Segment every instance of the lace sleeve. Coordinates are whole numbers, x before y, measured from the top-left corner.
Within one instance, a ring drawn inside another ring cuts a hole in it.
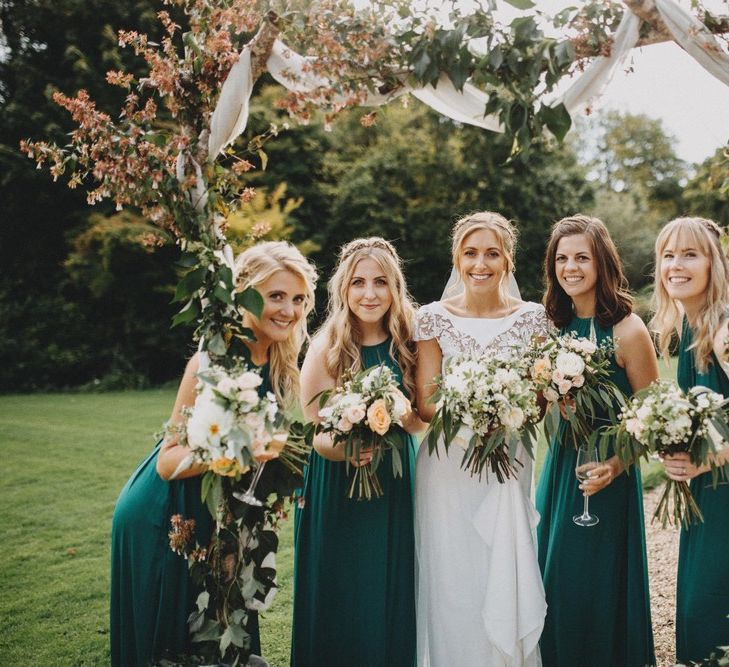
[[[544,307],[540,304],[535,304],[535,307],[525,312],[516,324],[521,340],[522,346],[528,346],[532,342],[534,338],[546,338],[554,328],[546,314]]]
[[[420,308],[416,313],[413,339],[416,341],[436,339],[441,335],[443,328],[443,323],[442,318],[436,313],[434,313],[431,307],[431,303]]]

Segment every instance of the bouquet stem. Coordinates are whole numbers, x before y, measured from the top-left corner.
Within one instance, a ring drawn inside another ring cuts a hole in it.
[[[508,450],[503,444],[490,451],[485,458],[481,449],[475,448],[469,457],[466,463],[466,468],[469,469],[472,475],[478,474],[480,480],[482,476],[484,467],[488,464],[491,470],[496,476],[499,483],[504,483],[505,480],[517,476],[518,472],[517,463],[520,467],[524,467],[516,458],[513,463],[510,460]]]
[[[368,464],[363,466],[357,467],[354,470],[353,478],[348,491],[348,498],[352,499],[356,496],[357,500],[370,500],[374,497],[378,498],[383,496],[383,490],[379,481],[376,470],[372,468],[372,464]]]
[[[687,530],[692,523],[703,522],[703,514],[694,499],[687,482],[683,481],[677,481],[669,479],[666,483],[662,494],[651,521],[659,520],[664,529],[668,524],[672,526],[682,524]]]

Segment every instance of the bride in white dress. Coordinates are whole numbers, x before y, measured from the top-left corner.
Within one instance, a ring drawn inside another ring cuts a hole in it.
[[[508,667],[540,665],[538,645],[547,608],[536,552],[534,529],[539,518],[531,500],[532,461],[521,447],[517,458],[522,464],[517,477],[499,483],[494,475],[473,476],[461,467],[463,451],[453,444],[447,454],[441,442],[436,455],[421,445],[416,465],[417,667]],[[460,294],[423,306],[418,312],[414,337],[418,341],[417,396],[419,414],[425,421],[432,419],[436,407],[428,401],[434,390],[432,381],[449,357],[492,349],[511,355],[547,332],[548,323],[543,306],[508,296],[509,275],[513,268],[515,229],[499,214],[482,211],[458,220],[453,231],[453,263],[463,288]]]

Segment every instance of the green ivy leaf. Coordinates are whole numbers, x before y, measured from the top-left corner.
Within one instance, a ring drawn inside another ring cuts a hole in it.
[[[249,287],[241,292],[236,293],[235,304],[242,307],[257,317],[260,317],[263,309],[263,299],[259,292],[251,287]]]
[[[185,275],[178,285],[172,303],[182,301],[187,299],[204,284],[207,271],[207,267],[201,267],[191,271]]]
[[[506,0],[507,3],[514,7],[518,9],[525,10],[533,8],[536,4],[531,0]]]
[[[223,285],[217,284],[213,291],[213,295],[220,301],[229,305],[234,305],[234,301],[229,290],[222,286]]]
[[[190,322],[197,318],[200,312],[200,307],[197,299],[191,299],[181,311],[174,316],[171,326],[173,327]]]
[[[543,106],[540,111],[540,115],[545,124],[552,134],[556,137],[559,142],[562,142],[570,128],[572,123],[570,115],[563,103],[555,107]]]
[[[208,343],[207,348],[212,353],[217,356],[224,356],[227,351],[227,347],[223,338],[221,334],[217,333]]]

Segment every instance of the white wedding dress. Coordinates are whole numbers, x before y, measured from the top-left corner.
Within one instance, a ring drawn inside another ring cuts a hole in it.
[[[545,595],[538,563],[534,530],[539,519],[530,496],[532,477],[532,462],[523,449],[517,457],[524,465],[517,477],[500,484],[492,473],[480,478],[461,468],[463,450],[453,444],[448,455],[440,442],[438,452],[430,455],[425,445],[420,447],[416,461],[417,667],[509,667],[541,665],[538,646],[546,611]],[[535,335],[546,335],[548,321],[542,305],[526,302],[509,316],[495,319],[458,317],[452,314],[438,301],[420,308],[415,329],[415,340],[436,339],[442,351],[444,364],[451,357],[496,348],[500,353],[509,354],[524,348]]]

